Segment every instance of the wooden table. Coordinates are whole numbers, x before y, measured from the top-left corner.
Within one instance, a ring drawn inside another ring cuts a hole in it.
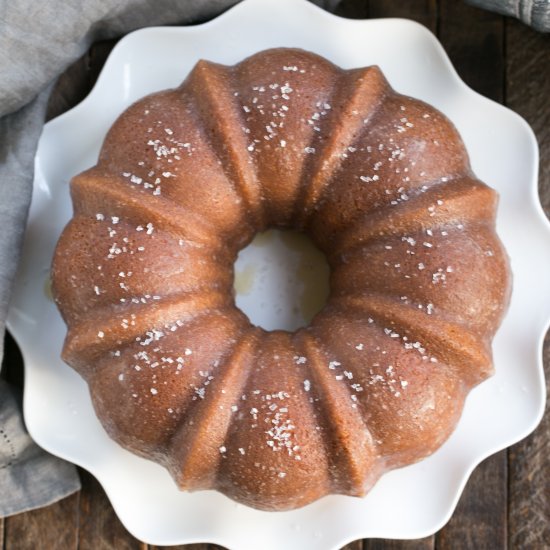
[[[457,0],[343,0],[336,13],[349,18],[404,17],[419,21],[437,34],[461,77],[472,87],[482,94],[506,105],[520,114],[530,123],[538,137],[541,151],[540,192],[544,209],[550,215],[550,35],[539,34],[516,21],[470,7]],[[550,549],[550,414],[546,415],[538,429],[527,439],[487,459],[475,470],[449,523],[434,536],[415,541],[396,541],[374,540],[357,541],[346,546],[346,550],[373,549],[395,550],[462,549]],[[0,520],[0,550],[128,549],[148,547],[128,534],[115,515],[102,489],[91,475],[81,470],[83,488],[80,492],[46,508]],[[48,117],[54,117],[78,103],[89,92],[114,42],[104,42],[95,45],[61,77],[51,99]],[[7,335],[4,371],[10,379],[21,382],[22,362],[13,340]],[[550,378],[550,339],[547,335],[544,351],[547,381]],[[187,550],[211,550],[218,547],[209,543],[178,547]]]

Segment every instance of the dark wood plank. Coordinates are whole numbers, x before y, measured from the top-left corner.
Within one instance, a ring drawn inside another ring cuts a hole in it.
[[[86,97],[93,87],[109,54],[118,40],[109,40],[100,42],[93,44],[89,51],[67,68],[59,78],[49,100],[46,118],[48,120],[57,116],[77,105]]]
[[[509,449],[509,546],[512,549],[535,548],[550,548],[550,406],[547,401],[545,416],[536,431],[523,441]],[[547,384],[547,395],[550,391],[550,336],[547,335],[544,349],[545,373]]]
[[[405,2],[401,0],[369,0],[369,13],[371,18],[394,17],[400,17],[414,20],[429,28],[432,32],[436,32],[438,11],[437,0],[412,0]]]
[[[46,121],[54,118],[73,107],[85,98],[89,92],[90,88],[88,84],[88,63],[89,51],[84,56],[76,61],[65,70],[59,78],[50,97],[46,114]]]
[[[335,11],[335,14],[344,17],[352,19],[366,19],[369,15],[368,10],[368,6],[369,0],[342,0]]]
[[[396,540],[376,539],[364,540],[364,550],[433,550],[434,546],[434,537],[430,536],[422,539],[412,540]]]
[[[550,218],[550,78],[550,35],[537,33],[515,20],[508,20],[506,45],[507,57],[507,76],[506,99],[507,105],[526,119],[532,127],[537,137],[540,150],[540,163],[539,190],[542,203],[546,213]]]
[[[464,3],[453,0],[440,0],[439,37],[459,74],[466,83],[481,94],[502,103],[504,92],[505,65],[504,56],[504,18],[491,12],[475,8]]]
[[[550,36],[537,33],[515,20],[508,20],[506,37],[507,71],[506,103],[529,122],[536,134],[540,150],[540,166],[539,189],[542,204],[546,214],[550,217],[550,84],[548,77],[550,62]],[[550,402],[547,401],[545,416],[536,431],[530,436],[509,450],[509,546],[514,549],[533,548],[550,548]],[[547,333],[543,354],[548,395],[550,391],[550,337]]]
[[[494,100],[502,102],[504,97],[505,59],[504,54],[504,22],[501,16],[451,0],[440,0],[440,7],[438,30],[439,37],[454,66],[463,80],[475,90]],[[439,550],[450,550],[457,547],[457,540],[463,548],[506,548],[507,538],[507,456],[505,451],[491,457],[478,466],[468,483],[457,508],[448,524],[437,534],[435,547]]]
[[[18,346],[10,333],[6,330],[4,340],[4,355],[1,370],[1,377],[19,388],[23,388],[24,378],[24,368],[22,356]]]
[[[82,488],[80,500],[80,520],[78,538],[79,550],[147,550],[147,545],[139,541],[129,534],[116,515],[103,489],[94,477],[86,471],[80,470]]]
[[[2,518],[0,518],[0,550],[4,550],[4,519]]]
[[[502,451],[490,457],[475,469],[471,477],[456,509],[449,523],[437,534],[436,543],[437,550],[454,550],[459,540],[462,548],[492,548],[501,550],[507,548],[507,512],[506,491],[507,469],[506,451]]]
[[[357,540],[347,544],[340,549],[342,550],[363,550],[364,546],[363,545],[363,541],[361,540]]]
[[[67,550],[77,550],[78,540],[78,506],[79,494],[77,493],[47,507],[9,517],[4,520],[4,544],[5,550],[27,550],[46,549]]]
[[[550,405],[547,401],[545,416],[535,432],[523,441],[509,449],[509,490],[510,494],[509,509],[509,545],[512,549],[535,548],[550,548]],[[550,335],[547,334],[543,352],[547,390],[547,395],[550,391]]]

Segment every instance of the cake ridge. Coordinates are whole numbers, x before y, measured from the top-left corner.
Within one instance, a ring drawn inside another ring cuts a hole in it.
[[[329,472],[324,439],[318,412],[308,398],[315,398],[310,392],[306,362],[290,331],[276,330],[268,333],[263,331],[264,337],[255,354],[255,363],[237,406],[233,423],[224,446],[224,460],[221,464],[218,478],[222,490],[230,492],[235,500],[263,509],[286,509],[307,504],[329,491]],[[289,486],[298,488],[289,499],[287,495]]]
[[[211,246],[225,251],[222,245],[211,238],[213,227],[201,216],[195,213],[184,210],[175,202],[162,197],[140,192],[138,196],[132,192],[132,188],[120,177],[106,174],[99,174],[93,178],[95,168],[93,168],[71,179],[71,190],[75,207],[75,216],[83,212],[94,218],[99,210],[94,202],[90,203],[90,199],[98,201],[104,197],[111,206],[115,203],[120,210],[138,212],[145,214],[144,219],[162,220],[163,225],[162,229],[183,238],[186,242],[194,241],[198,244]],[[185,227],[178,222],[188,217],[193,217],[193,223],[186,223]],[[102,184],[93,189],[93,183],[101,180]],[[189,240],[189,230],[193,231],[194,235]]]
[[[331,362],[338,363],[336,357],[325,363],[321,357],[322,344],[312,335],[303,330],[298,333],[297,337],[306,351],[307,363],[312,380],[312,387],[315,386],[319,399],[318,404],[321,415],[329,420],[324,431],[324,438],[330,438],[331,442],[326,441],[326,447],[332,450],[328,453],[329,463],[334,470],[342,473],[342,461],[347,474],[336,480],[334,474],[330,478],[334,492],[349,494],[357,496],[365,494],[368,486],[374,483],[378,475],[374,466],[375,448],[371,434],[357,403],[352,400],[352,394],[347,387],[337,382],[329,368]]]
[[[258,177],[263,181],[278,179],[278,185],[262,185],[266,209],[266,222],[270,225],[281,227],[296,226],[293,214],[296,203],[304,185],[304,177],[310,163],[317,154],[322,135],[323,120],[331,108],[329,104],[332,90],[340,70],[328,60],[319,57],[312,63],[308,53],[298,48],[280,48],[277,53],[273,50],[251,56],[235,67],[234,71],[239,83],[239,96],[250,143],[248,147],[249,157],[256,167]],[[315,93],[309,93],[305,87],[305,83],[316,86]]]
[[[259,328],[246,331],[235,345],[232,351],[217,368],[223,371],[221,380],[217,379],[211,390],[214,394],[216,386],[223,385],[222,391],[209,399],[197,401],[195,409],[191,414],[193,424],[184,423],[168,444],[178,458],[177,462],[168,466],[181,486],[191,490],[201,488],[222,488],[223,484],[217,478],[217,467],[225,451],[224,443],[231,425],[232,414],[231,404],[237,402],[247,382],[247,376],[253,366],[252,352],[261,342],[262,332]],[[199,433],[191,428],[197,418],[201,429]],[[217,432],[216,422],[222,423]],[[221,418],[213,416],[216,410]],[[189,468],[194,472],[193,476],[189,475]],[[207,436],[210,441],[204,441]]]
[[[371,295],[362,295],[361,297],[347,296],[335,298],[332,305],[348,312],[357,311],[374,319],[388,335],[397,334],[397,338],[406,337],[405,349],[416,349],[421,354],[423,361],[447,365],[452,369],[457,362],[466,368],[460,369],[460,374],[467,377],[467,381],[473,386],[480,382],[492,373],[492,355],[489,343],[489,337],[482,337],[467,330],[464,324],[451,323],[440,316],[430,316],[430,324],[426,323],[425,314],[410,306]],[[441,334],[452,334],[453,338],[444,338]],[[432,355],[430,348],[434,349],[438,356]],[[460,343],[455,342],[454,337],[461,339]]]
[[[142,346],[140,342],[134,341],[99,359],[88,379],[94,405],[100,414],[104,413],[102,399],[106,390],[116,388],[121,407],[106,417],[100,416],[112,438],[125,447],[129,446],[141,456],[154,458],[164,465],[169,442],[181,425],[196,401],[202,401],[217,373],[217,366],[229,356],[234,346],[232,335],[247,326],[243,315],[235,309],[228,314],[216,311],[209,311],[188,320],[179,330],[166,332],[163,337],[153,341],[150,346]],[[208,334],[209,345],[195,345],[194,338],[198,334]],[[135,438],[135,429],[140,429],[141,438]]]
[[[392,236],[407,235],[420,232],[428,228],[444,229],[474,223],[479,223],[493,225],[496,212],[496,193],[480,181],[468,175],[459,175],[455,177],[442,177],[426,189],[409,195],[406,205],[396,209],[394,205],[388,205],[367,216],[359,216],[342,232],[336,238],[336,246],[343,252],[350,252],[355,248],[382,236]],[[403,212],[408,213],[413,210],[412,218],[403,216]],[[424,218],[420,217],[421,209],[425,209]],[[457,213],[449,212],[450,208],[457,208]],[[366,235],[362,236],[364,230]]]
[[[245,146],[244,134],[240,129],[244,128],[244,122],[237,106],[238,96],[231,96],[226,93],[227,83],[231,83],[230,91],[238,89],[233,82],[236,77],[231,68],[223,65],[201,60],[197,64],[180,88],[189,87],[192,98],[199,111],[199,117],[206,131],[208,138],[228,180],[238,192],[245,202],[256,226],[263,226],[265,216],[262,211],[261,190],[253,163],[244,162]],[[239,130],[230,137],[221,122],[229,119]],[[213,127],[215,131],[208,132],[207,121],[214,119]],[[221,93],[224,101],[218,97]],[[207,113],[209,108],[213,113]],[[226,83],[220,82],[224,78]],[[194,89],[199,88],[200,92]]]
[[[312,162],[312,173],[307,183],[303,185],[301,194],[296,202],[294,214],[298,228],[302,228],[308,225],[308,219],[317,204],[323,201],[323,193],[349,154],[347,150],[354,149],[352,145],[363,133],[367,132],[376,112],[379,108],[389,90],[389,85],[377,66],[370,66],[365,68],[346,70],[339,69],[331,96],[331,116],[328,121],[330,124],[328,140],[323,145],[320,152]],[[349,124],[338,127],[337,124],[343,117],[347,117]],[[366,105],[361,105],[363,101],[367,101]],[[346,80],[352,80],[352,85]]]
[[[184,295],[177,301],[173,299],[157,305],[139,308],[149,313],[149,318],[144,326],[142,316],[127,312],[111,315],[110,320],[95,317],[90,320],[72,325],[67,334],[63,348],[62,357],[68,361],[75,361],[79,355],[87,356],[87,360],[101,356],[114,346],[120,346],[146,334],[144,340],[150,339],[154,341],[156,333],[167,330],[177,330],[183,322],[182,317],[188,320],[218,309],[222,309],[228,305],[227,296],[221,291],[210,291],[200,295]],[[198,297],[203,303],[193,312],[193,307],[198,303]]]

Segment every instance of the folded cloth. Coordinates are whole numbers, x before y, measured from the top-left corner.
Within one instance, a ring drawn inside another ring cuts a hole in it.
[[[53,457],[44,451],[34,443],[26,432],[20,413],[21,401],[18,390],[0,379],[0,518],[41,506],[48,505],[73,493],[80,488],[80,482],[76,470],[72,464]]]
[[[478,7],[483,8],[503,14],[515,17],[539,31],[546,32],[550,32],[550,0],[467,0],[467,2]]]
[[[88,0],[81,2],[67,2],[63,0],[19,0],[0,3],[0,218],[2,225],[0,236],[0,362],[3,355],[3,335],[10,294],[14,281],[32,189],[34,155],[44,120],[47,103],[53,82],[70,64],[81,56],[94,41],[113,38],[144,26],[191,23],[211,18],[238,2],[233,0]],[[49,455],[32,443],[22,421],[20,400],[14,397],[14,389],[0,380],[0,517],[49,504],[77,490],[79,483],[75,467]],[[323,8],[333,9],[340,0],[316,0]]]

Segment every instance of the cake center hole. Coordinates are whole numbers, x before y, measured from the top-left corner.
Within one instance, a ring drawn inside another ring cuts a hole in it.
[[[268,330],[280,330],[294,331],[309,324],[312,319],[325,305],[329,294],[329,267],[325,256],[306,235],[295,231],[272,229],[257,235],[248,246],[241,250],[235,263],[234,287],[236,296],[236,304],[248,317],[253,324]]]

